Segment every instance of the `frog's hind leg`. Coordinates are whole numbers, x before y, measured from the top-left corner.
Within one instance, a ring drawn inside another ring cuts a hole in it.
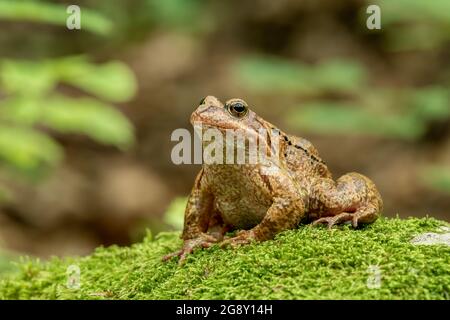
[[[330,179],[323,178],[316,181],[311,188],[311,206],[310,210],[318,213],[319,219],[313,221],[313,225],[322,224],[328,224],[328,227],[348,221],[352,222],[353,227],[357,227],[359,222],[366,224],[374,222],[378,217],[382,208],[382,202],[381,197],[372,181],[363,175],[356,173],[350,173],[341,177],[335,182]]]
[[[344,223],[351,220],[353,228],[358,228],[358,223],[369,224],[375,221],[378,217],[380,211],[373,206],[363,206],[353,213],[349,212],[343,212],[338,214],[334,216],[323,217],[313,221],[312,223],[313,225],[322,224],[327,224],[329,228],[335,225]]]
[[[367,224],[373,223],[378,217],[380,213],[381,208],[371,203],[372,204],[367,204],[364,206],[358,209],[352,216],[352,224],[355,229],[358,225],[358,223]]]
[[[313,225],[322,224],[327,224],[329,229],[330,228],[334,225],[344,223],[344,222],[352,220],[353,216],[353,214],[351,213],[345,212],[340,213],[340,214],[333,216],[324,217],[317,219],[312,222]]]

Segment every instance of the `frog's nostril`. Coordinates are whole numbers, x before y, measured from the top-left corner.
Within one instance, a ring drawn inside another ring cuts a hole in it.
[[[203,113],[208,110],[209,110],[211,106],[207,104],[202,104],[197,108],[197,112],[198,114]]]

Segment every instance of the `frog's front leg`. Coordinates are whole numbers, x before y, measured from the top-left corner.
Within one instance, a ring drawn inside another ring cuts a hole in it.
[[[282,176],[266,176],[266,183],[272,194],[272,203],[262,221],[250,230],[243,230],[238,232],[236,236],[225,240],[221,244],[221,246],[233,246],[247,244],[253,241],[263,241],[273,239],[275,235],[283,231],[295,228],[299,223],[305,214],[305,209],[304,196],[298,188],[289,178]]]
[[[181,237],[184,241],[182,249],[173,253],[167,255],[163,257],[164,261],[176,256],[180,257],[179,263],[182,264],[186,258],[188,254],[192,253],[195,248],[205,248],[209,247],[214,243],[218,242],[221,238],[212,234],[206,234],[214,217],[213,203],[214,197],[205,186],[202,180],[203,174],[203,170],[201,170],[197,177],[187,203],[184,220],[184,228]]]
[[[350,173],[341,177],[335,182],[330,179],[319,179],[312,185],[310,195],[310,210],[319,215],[320,218],[314,221],[313,224],[327,224],[330,229],[334,224],[339,224],[348,221],[352,222],[353,227],[357,227],[359,223],[369,224],[375,221],[378,217],[382,209],[382,199],[373,182],[363,175],[356,173]]]

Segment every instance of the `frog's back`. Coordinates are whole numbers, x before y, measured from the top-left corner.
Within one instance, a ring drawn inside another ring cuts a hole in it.
[[[302,184],[307,184],[308,181],[317,178],[331,178],[331,174],[325,163],[320,156],[319,153],[312,143],[306,139],[291,135],[287,135],[287,147],[285,151],[285,156],[288,169],[298,182]]]

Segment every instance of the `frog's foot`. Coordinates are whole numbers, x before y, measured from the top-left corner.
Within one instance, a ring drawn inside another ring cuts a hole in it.
[[[190,254],[197,248],[207,248],[211,246],[218,241],[215,237],[205,233],[200,234],[197,238],[185,240],[182,249],[173,253],[167,255],[162,258],[163,261],[166,261],[174,257],[178,256],[180,257],[179,261],[179,265],[182,265],[189,254]]]
[[[254,231],[250,230],[243,230],[238,232],[236,236],[230,238],[226,238],[225,240],[221,242],[220,247],[225,247],[230,246],[234,248],[238,246],[248,244],[256,240],[256,237]]]
[[[323,224],[327,224],[329,229],[331,229],[334,225],[343,223],[344,222],[349,221],[354,219],[355,215],[351,213],[345,212],[344,212],[334,216],[320,218],[312,222],[313,225]]]
[[[368,205],[358,209],[353,215],[352,220],[352,226],[357,229],[358,223],[361,223],[365,224],[372,223],[378,218],[379,214],[379,210],[377,206],[373,205]]]

